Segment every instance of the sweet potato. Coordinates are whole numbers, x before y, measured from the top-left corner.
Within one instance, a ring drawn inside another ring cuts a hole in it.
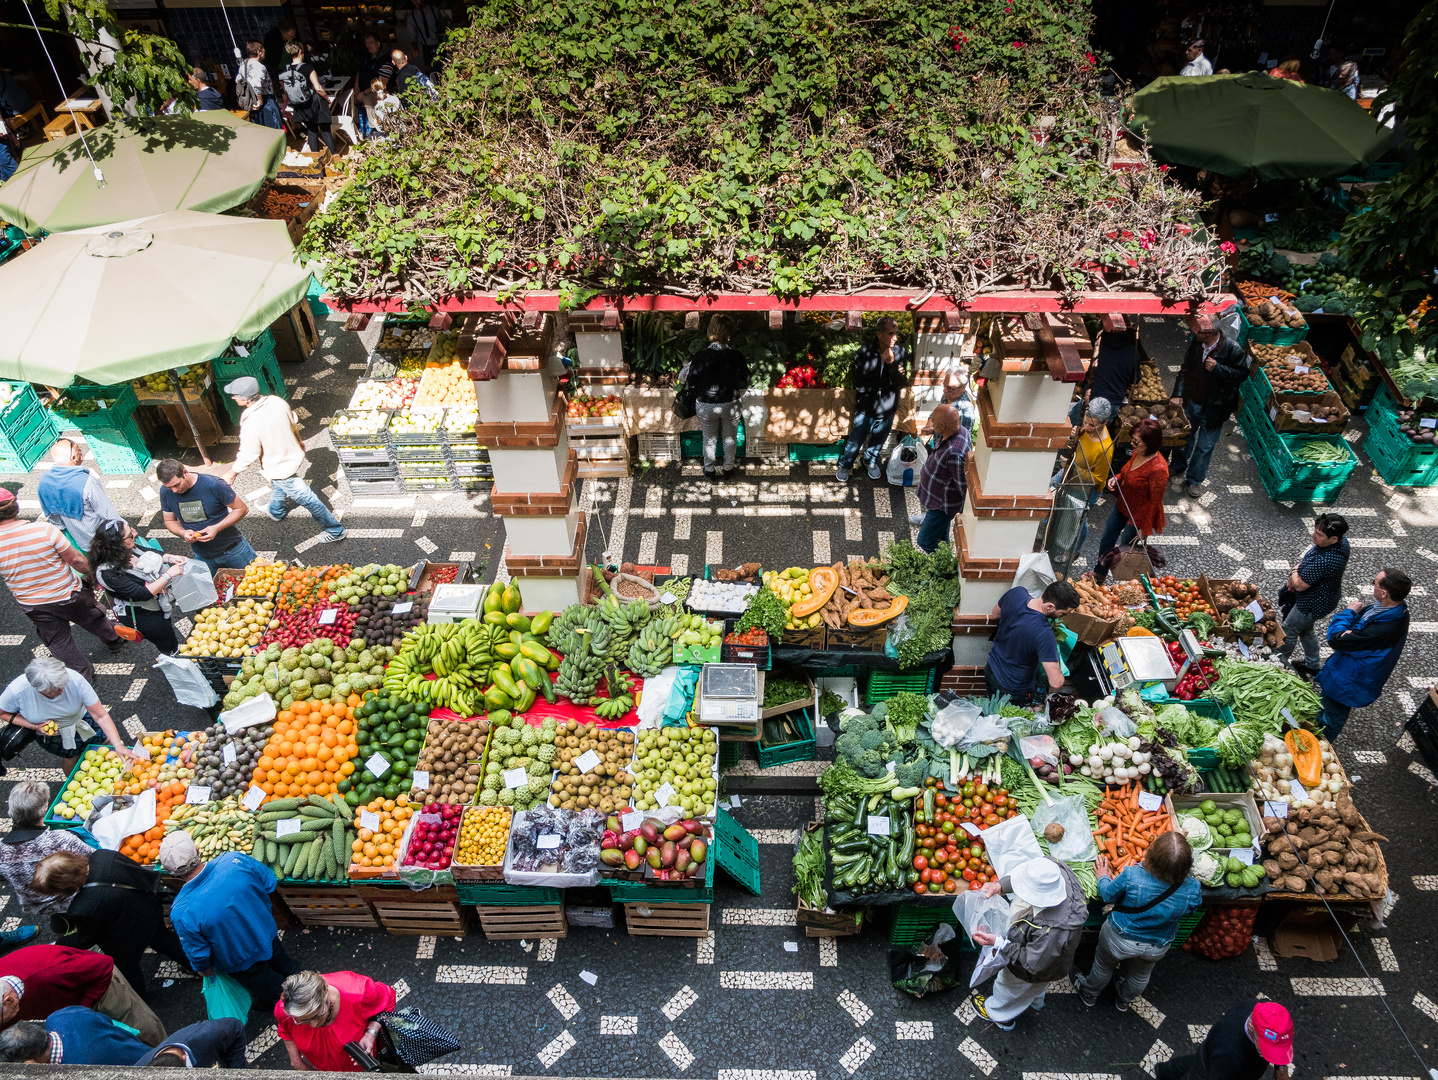
[[[1300,861],[1292,852],[1284,851],[1279,853],[1276,857],[1278,863],[1284,870],[1291,871],[1296,869],[1300,865]]]
[[[1275,859],[1271,858],[1263,861],[1262,865],[1267,876],[1271,880],[1276,879],[1282,876],[1284,871],[1280,863]]]
[[[1277,885],[1282,891],[1295,892],[1300,893],[1306,891],[1308,887],[1307,879],[1294,874],[1290,874],[1278,880]]]

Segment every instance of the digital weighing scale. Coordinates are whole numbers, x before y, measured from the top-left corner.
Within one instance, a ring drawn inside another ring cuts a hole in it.
[[[1203,650],[1192,631],[1184,629],[1179,637],[1186,659],[1180,670],[1175,673],[1167,646],[1160,638],[1151,636],[1124,637],[1105,644],[1091,656],[1096,676],[1107,692],[1113,693],[1133,685],[1160,682],[1171,692],[1190,666],[1203,655]]]
[[[696,704],[696,710],[702,722],[713,724],[754,724],[760,719],[762,699],[762,682],[756,664],[707,663],[702,666]]]

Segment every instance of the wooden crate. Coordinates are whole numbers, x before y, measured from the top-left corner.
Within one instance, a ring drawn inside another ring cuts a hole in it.
[[[468,913],[456,900],[439,902],[395,899],[373,900],[372,905],[379,924],[391,934],[406,935],[461,935],[467,930]]]
[[[278,892],[289,912],[300,925],[378,928],[380,924],[368,902],[354,890],[341,888],[281,887]]]
[[[852,936],[859,933],[862,925],[852,912],[827,912],[811,908],[800,899],[796,911],[796,924],[804,927],[806,936],[816,938]]]
[[[492,940],[504,940],[550,938],[563,938],[567,936],[567,923],[563,904],[555,905],[496,906],[477,906],[475,909],[486,937]]]
[[[708,936],[710,904],[665,903],[661,904],[625,903],[625,919],[629,935],[634,936],[672,936],[701,938]]]

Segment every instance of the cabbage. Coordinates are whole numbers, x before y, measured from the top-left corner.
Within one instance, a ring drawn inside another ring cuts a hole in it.
[[[1223,885],[1226,861],[1221,861],[1205,850],[1194,855],[1191,870],[1192,875],[1205,885],[1214,886]]]
[[[1212,835],[1208,825],[1200,816],[1182,813],[1179,817],[1179,826],[1186,835],[1192,848],[1196,852],[1204,852],[1213,845]]]

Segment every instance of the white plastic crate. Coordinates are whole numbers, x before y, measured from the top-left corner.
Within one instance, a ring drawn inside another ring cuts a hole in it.
[[[638,455],[641,460],[650,460],[658,462],[678,462],[682,457],[681,437],[677,434],[663,434],[645,433],[638,435]]]

